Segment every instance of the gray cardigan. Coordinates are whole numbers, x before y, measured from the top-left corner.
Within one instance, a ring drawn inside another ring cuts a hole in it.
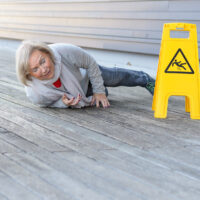
[[[63,66],[68,68],[79,82],[85,94],[87,93],[88,85],[90,79],[90,81],[93,89],[93,93],[104,93],[105,95],[105,88],[103,82],[102,76],[97,63],[96,63],[95,59],[84,50],[81,48],[74,45],[61,43],[55,43],[57,44],[53,44],[49,45],[50,48],[58,53],[61,57],[61,62]],[[61,108],[65,108],[67,107],[62,101],[62,97],[57,100],[53,102],[49,102],[45,97],[37,97],[37,94],[33,92],[30,87],[26,87],[26,93],[28,98],[35,104],[37,104],[41,106],[56,107]],[[52,84],[51,87],[56,89]],[[63,87],[59,89],[64,89]]]

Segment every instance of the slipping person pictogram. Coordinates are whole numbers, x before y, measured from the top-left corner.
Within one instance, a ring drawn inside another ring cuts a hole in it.
[[[165,73],[178,73],[193,74],[194,72],[194,71],[191,66],[186,57],[181,49],[182,48],[179,48],[172,59],[169,64],[165,70]]]
[[[172,64],[173,67],[174,65],[174,64],[178,66],[179,68],[183,68],[185,71],[186,69],[183,65],[187,64],[185,63],[181,63],[181,61],[177,62],[177,60],[175,60]]]

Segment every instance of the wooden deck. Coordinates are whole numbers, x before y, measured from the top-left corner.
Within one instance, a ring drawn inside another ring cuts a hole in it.
[[[14,62],[12,55],[1,55],[0,68],[0,200],[79,200],[198,200],[200,196],[200,121],[190,119],[189,114],[184,112],[184,98],[174,98],[170,99],[167,119],[154,119],[151,107],[152,98],[147,91],[141,88],[128,88],[124,87],[109,89],[109,99],[112,106],[108,109],[98,109],[94,108],[80,109],[60,109],[40,108],[33,105],[26,98],[23,87],[16,81]]]

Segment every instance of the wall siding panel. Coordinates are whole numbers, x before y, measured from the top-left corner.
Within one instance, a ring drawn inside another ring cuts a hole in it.
[[[67,42],[86,47],[122,51],[152,54],[158,54],[159,52],[163,24],[173,22],[184,22],[197,24],[198,30],[200,30],[200,1],[193,1],[173,0],[167,1],[131,0],[127,1],[117,0],[78,0],[74,1],[66,0],[59,1],[23,0],[11,0],[7,1],[0,1],[0,38],[6,38],[17,39],[21,40],[25,39],[40,40],[46,42]],[[199,38],[200,32],[197,33]]]

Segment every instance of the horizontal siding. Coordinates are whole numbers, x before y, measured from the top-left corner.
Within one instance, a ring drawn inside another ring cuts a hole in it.
[[[159,52],[163,24],[171,22],[180,22],[195,23],[200,30],[200,1],[183,1],[179,0],[173,1],[139,1],[101,0],[91,1],[93,0],[59,1],[9,1],[0,1],[0,37],[4,38],[21,39],[19,40],[28,39],[40,40],[46,42],[62,42],[73,43],[80,46],[94,48],[132,52],[154,54],[158,54]],[[198,38],[199,36],[200,32],[198,32]]]

